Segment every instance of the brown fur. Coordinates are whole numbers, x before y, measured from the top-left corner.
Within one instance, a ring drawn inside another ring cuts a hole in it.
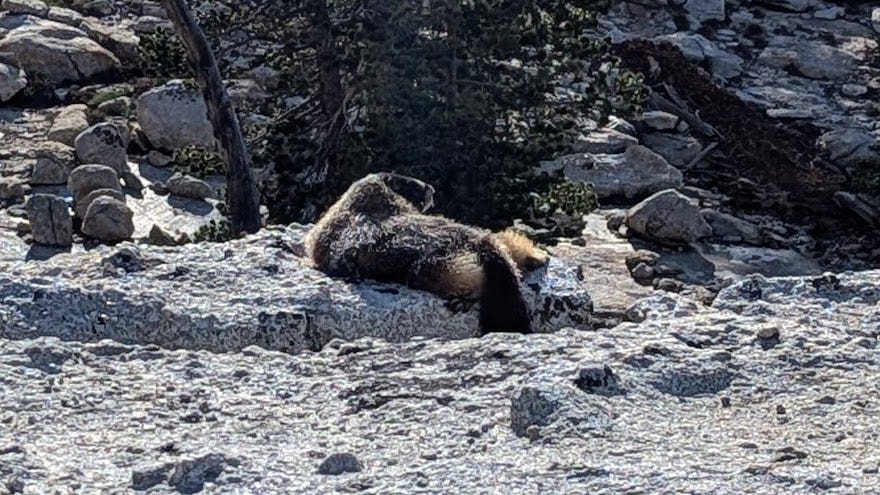
[[[393,174],[372,174],[354,183],[344,195],[325,213],[306,238],[306,252],[317,268],[331,275],[356,279],[367,278],[379,281],[401,283],[416,289],[429,291],[446,298],[479,298],[481,302],[481,324],[484,331],[514,331],[526,333],[531,331],[528,311],[519,284],[519,266],[526,270],[533,269],[546,263],[548,257],[528,239],[511,231],[498,234],[456,223],[444,217],[422,214],[432,203],[433,188],[421,181]]]

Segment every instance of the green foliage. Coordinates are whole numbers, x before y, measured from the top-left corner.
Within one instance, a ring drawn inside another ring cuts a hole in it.
[[[138,48],[140,69],[146,76],[161,78],[183,78],[191,76],[187,60],[185,50],[181,42],[173,32],[168,32],[158,27],[154,32],[141,37]]]
[[[174,171],[198,177],[204,177],[210,175],[223,175],[225,172],[225,165],[223,159],[215,152],[207,150],[197,146],[189,146],[174,151],[173,162],[172,166]]]
[[[208,242],[225,242],[233,239],[230,223],[225,219],[221,221],[212,220],[195,232],[192,236],[185,234],[180,239],[180,244]]]
[[[852,172],[852,184],[854,189],[858,192],[865,193],[880,198],[880,164],[874,163],[864,163],[854,168]]]
[[[562,237],[574,237],[579,236],[584,227],[582,216],[598,207],[598,198],[593,188],[586,184],[566,181],[560,181],[553,184],[542,193],[531,193],[531,201],[527,222],[532,225],[546,230],[549,238]]]
[[[640,77],[618,68],[603,42],[584,34],[595,25],[594,11],[608,2],[582,2],[578,5],[560,0],[467,1],[449,0],[423,4],[419,2],[339,2],[332,3],[341,78],[346,91],[343,131],[333,132],[333,116],[320,111],[321,89],[316,83],[308,88],[312,106],[276,126],[258,159],[275,164],[276,174],[265,195],[275,221],[310,221],[353,181],[371,171],[392,170],[423,179],[436,187],[439,212],[467,222],[493,227],[509,223],[514,218],[529,218],[530,193],[551,191],[560,178],[533,175],[532,169],[541,160],[566,152],[588,119],[603,122],[611,112],[624,116],[638,109],[644,98]],[[316,56],[313,51],[293,52],[294,62]],[[311,80],[321,79],[313,67]],[[585,200],[582,207],[596,206]]]
[[[112,89],[102,92],[98,92],[88,100],[87,105],[91,108],[97,108],[100,104],[111,100],[121,96],[128,96],[130,92],[120,89]]]

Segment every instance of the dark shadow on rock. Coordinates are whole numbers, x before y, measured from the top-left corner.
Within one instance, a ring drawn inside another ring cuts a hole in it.
[[[169,205],[175,208],[180,209],[199,216],[208,216],[214,209],[213,205],[204,201],[172,195],[168,195],[166,200]]]
[[[71,248],[69,247],[34,245],[28,250],[25,259],[27,261],[44,261],[49,259],[56,255],[71,252]]]

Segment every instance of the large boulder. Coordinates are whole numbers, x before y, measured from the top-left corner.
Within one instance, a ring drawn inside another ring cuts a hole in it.
[[[74,104],[62,108],[55,117],[49,130],[48,137],[50,140],[57,141],[70,146],[74,145],[75,140],[78,135],[89,127],[89,123],[87,114],[88,108],[86,104]]]
[[[152,145],[156,147],[171,150],[187,146],[194,145],[210,149],[214,148],[213,130],[207,116],[207,108],[200,92],[195,88],[189,87],[179,80],[174,80],[144,93],[137,100],[137,117],[138,123]]]
[[[127,156],[125,144],[117,126],[111,123],[105,122],[90,127],[80,133],[75,140],[75,145],[77,157],[81,163],[93,163],[105,165],[111,167],[119,174],[128,171]]]
[[[683,183],[682,173],[667,162],[663,157],[641,145],[631,145],[621,154],[595,154],[581,153],[564,156],[553,161],[543,162],[540,169],[547,171],[556,171],[561,169],[568,180],[592,183],[599,198],[619,197],[632,198],[643,197],[664,189],[681,187]]]
[[[14,19],[6,19],[7,24],[15,26],[0,41],[0,62],[15,65],[26,71],[29,76],[38,77],[47,84],[55,84],[65,81],[78,81],[111,71],[118,67],[119,61],[115,55],[88,37],[82,30],[56,22],[21,14]]]
[[[133,214],[132,210],[126,206],[124,202],[110,196],[101,195],[90,202],[82,222],[82,231],[85,235],[104,242],[116,242],[130,239],[134,233]]]
[[[619,494],[623,493],[828,494],[872,493],[877,481],[880,453],[870,446],[877,428],[880,366],[876,329],[880,327],[880,271],[778,279],[751,277],[721,291],[711,306],[694,303],[685,296],[659,293],[638,306],[648,319],[594,332],[565,329],[546,335],[493,334],[480,338],[395,340],[379,338],[330,341],[320,351],[288,354],[265,348],[294,342],[299,329],[311,330],[316,343],[339,328],[367,330],[372,319],[378,321],[376,335],[402,320],[426,318],[421,334],[435,334],[449,328],[448,312],[409,291],[394,294],[328,280],[301,266],[277,232],[253,246],[254,240],[163,249],[99,248],[86,254],[62,254],[42,263],[0,263],[0,409],[8,420],[0,430],[6,486],[26,484],[23,493],[54,493],[60,486],[83,492],[197,493],[229,493],[498,493]],[[233,352],[186,351],[167,343],[194,344],[198,336],[224,350],[246,341],[267,343]],[[550,293],[554,282],[551,274],[541,282]],[[159,341],[162,346],[136,344]]]
[[[686,244],[708,236],[712,234],[712,229],[702,215],[699,207],[691,199],[672,189],[656,193],[627,211],[625,223],[629,229],[641,236],[665,244]]]
[[[298,227],[267,229],[243,239],[220,243],[189,244],[177,247],[142,247],[140,263],[127,259],[124,277],[105,277],[105,265],[118,262],[117,250],[106,247],[54,259],[39,267],[24,267],[33,274],[13,273],[11,266],[0,265],[0,335],[12,336],[23,330],[75,340],[115,339],[122,342],[158,344],[167,347],[227,351],[240,350],[251,345],[291,352],[319,349],[335,338],[351,340],[370,335],[398,343],[416,337],[455,339],[479,336],[478,305],[452,304],[432,294],[396,285],[366,281],[357,283],[329,277],[311,267],[302,254],[305,229]],[[523,285],[536,331],[549,332],[572,326],[585,327],[591,323],[592,301],[578,278],[579,269],[554,257],[546,268],[529,274]],[[10,294],[44,290],[37,280],[41,270],[58,270],[68,275],[41,298],[29,298],[32,304],[4,322],[2,304]],[[89,207],[83,230],[87,232],[90,218],[117,200],[99,196]],[[101,325],[93,319],[101,315]]]
[[[86,164],[75,168],[70,174],[68,180],[68,188],[71,192],[75,202],[78,201],[93,190],[107,188],[120,190],[119,177],[115,170],[105,165],[93,164]]]
[[[0,102],[4,102],[10,99],[27,86],[28,81],[25,72],[13,66],[2,63],[0,63]]]
[[[69,246],[72,242],[72,221],[67,203],[61,197],[45,194],[35,194],[29,198],[26,204],[26,208],[34,241],[39,244],[58,246]]]

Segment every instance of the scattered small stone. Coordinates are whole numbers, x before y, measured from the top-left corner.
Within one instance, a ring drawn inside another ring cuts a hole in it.
[[[776,406],[776,413],[779,415],[783,415],[787,414],[786,408],[782,405],[781,404]]]
[[[836,399],[834,397],[830,396],[824,396],[816,400],[817,403],[827,405],[832,405],[836,403]]]
[[[327,457],[320,465],[318,469],[318,473],[324,475],[340,475],[346,473],[354,473],[362,471],[363,467],[362,463],[352,453],[336,453]]]
[[[0,177],[0,200],[18,200],[24,197],[28,190],[26,186],[22,181],[12,175],[11,177]]]
[[[212,187],[204,181],[188,175],[184,175],[176,172],[172,177],[165,181],[165,188],[172,194],[190,198],[202,200],[215,197],[214,192]]]
[[[72,221],[67,203],[61,197],[45,194],[35,194],[28,199],[26,207],[34,241],[39,244],[55,246],[68,246],[72,244]]]
[[[78,201],[75,204],[75,215],[79,218],[84,218],[89,206],[92,202],[95,199],[102,196],[106,196],[114,198],[122,202],[125,202],[125,195],[120,191],[116,189],[104,188],[91,191]]]
[[[154,224],[150,231],[149,230],[148,239],[151,244],[159,246],[173,246],[181,243],[170,233],[157,224]]]
[[[82,228],[83,233],[91,237],[102,241],[111,242],[126,240],[130,239],[134,232],[133,213],[123,202],[109,196],[100,196],[92,201],[88,208],[83,221]]]
[[[98,105],[97,110],[101,115],[108,116],[122,116],[124,117],[128,115],[131,102],[130,98],[126,96],[121,96],[105,101]]]
[[[651,279],[654,275],[654,269],[650,266],[644,263],[639,263],[631,272],[634,279],[639,280],[644,280]]]
[[[700,214],[700,209],[689,198],[674,190],[669,189],[655,194],[630,209],[627,213],[626,225],[634,232],[649,239],[668,244],[679,244],[692,242],[712,234],[712,228]]]
[[[110,189],[121,190],[117,172],[112,168],[104,165],[92,164],[78,166],[71,172],[68,181],[68,188],[73,195],[74,201],[77,202],[91,191],[107,188]]]
[[[532,442],[539,440],[541,435],[541,430],[539,426],[535,425],[531,425],[526,428],[526,437]]]
[[[0,63],[0,102],[4,102],[10,99],[26,87],[28,82],[27,77],[24,71],[13,66]]]
[[[127,161],[126,148],[117,126],[111,123],[101,123],[88,128],[79,134],[75,140],[76,154],[81,163],[93,163],[105,165],[114,169],[118,174],[128,169]]]
[[[780,336],[780,332],[778,327],[774,326],[767,327],[763,327],[757,331],[757,337],[762,340],[778,340]]]
[[[147,156],[147,162],[151,165],[155,167],[165,167],[170,165],[174,160],[172,156],[168,155],[156,150],[151,150]]]
[[[168,479],[167,484],[173,487],[180,493],[191,494],[197,493],[203,490],[205,483],[216,480],[224,471],[227,465],[236,466],[239,462],[219,454],[208,454],[197,458],[178,462]]]
[[[680,281],[674,279],[668,278],[660,278],[655,280],[653,285],[655,289],[670,292],[675,292],[677,293],[682,291],[685,285]]]
[[[73,146],[77,136],[89,127],[87,114],[88,108],[85,104],[74,104],[61,109],[53,121],[48,133],[48,139],[65,144],[69,146]]]
[[[635,269],[640,264],[645,264],[652,267],[660,257],[660,255],[652,251],[640,249],[627,256],[625,261],[627,268],[631,271]]]
[[[144,491],[165,482],[174,465],[170,463],[165,464],[140,466],[133,469],[132,474],[132,489],[139,491]]]
[[[43,1],[37,0],[3,0],[1,4],[4,10],[8,11],[11,14],[27,14],[39,17],[44,17],[48,11],[48,6]]]

